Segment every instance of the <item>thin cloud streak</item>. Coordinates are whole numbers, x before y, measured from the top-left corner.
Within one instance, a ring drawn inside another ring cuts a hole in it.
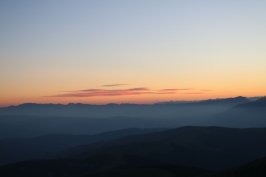
[[[185,94],[206,94],[203,92],[189,92],[187,93],[182,93]]]
[[[95,92],[105,90],[103,89],[87,89],[85,90],[79,90],[77,91],[86,92]]]
[[[183,94],[206,94],[202,91],[204,90],[201,90],[197,92],[189,92],[183,93],[178,91],[185,91],[194,90],[196,89],[188,88],[182,88],[178,89],[172,88],[157,90],[152,90],[146,87],[134,87],[136,88],[120,89],[89,89],[69,91],[63,91],[67,93],[65,93],[47,96],[44,97],[97,97],[118,96],[122,96],[139,95],[152,94],[156,95],[165,94],[178,94],[176,93]],[[111,84],[114,85],[122,85],[120,84]]]
[[[106,84],[108,85],[103,85],[100,87],[113,87],[126,86],[130,84]]]
[[[135,87],[137,88],[121,89],[114,89],[116,90],[110,89],[89,89],[73,91],[67,91],[68,93],[59,94],[55,95],[47,96],[45,97],[91,97],[110,96],[124,96],[135,95],[154,94],[175,94],[174,89],[170,90],[158,91],[149,90],[151,89],[144,87]]]
[[[176,92],[156,92],[158,93],[153,93],[156,94],[176,94]]]
[[[118,96],[133,95],[148,94],[152,94],[152,92],[148,90],[150,89],[144,88],[135,88],[131,89],[116,90],[98,89],[100,90],[94,89],[90,89],[73,92],[64,94],[60,94],[49,96],[50,97],[88,97],[105,96]]]
[[[179,89],[160,89],[162,90],[157,90],[161,92],[166,92],[177,91]]]
[[[192,88],[184,88],[176,89],[172,89],[168,88],[170,89],[162,89],[158,91],[164,91],[168,92],[171,91],[169,92],[174,91],[180,91],[191,90],[195,90]]]
[[[145,87],[139,87],[137,88],[132,88],[127,90],[132,91],[141,91],[148,90],[146,91],[151,90]]]

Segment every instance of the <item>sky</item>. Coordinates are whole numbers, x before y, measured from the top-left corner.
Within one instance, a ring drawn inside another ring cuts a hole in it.
[[[0,0],[0,107],[25,103],[83,103],[96,104],[119,103],[150,103],[174,100],[197,100],[217,98],[233,97],[241,95],[249,97],[266,95],[266,0],[260,0],[149,0],[56,0],[24,0]]]

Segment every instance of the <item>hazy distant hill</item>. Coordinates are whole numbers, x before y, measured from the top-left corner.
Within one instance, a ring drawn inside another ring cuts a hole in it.
[[[95,134],[103,132],[129,128],[156,128],[165,127],[174,128],[184,126],[219,126],[240,128],[257,127],[266,127],[266,113],[265,98],[261,98],[256,101],[249,102],[244,96],[234,98],[207,100],[199,102],[172,104],[148,105],[138,105],[124,104],[120,105],[114,104],[100,106],[77,104],[61,105],[47,104],[43,105],[33,104],[27,104],[11,107],[1,108],[0,119],[0,139],[7,138],[18,138],[39,136],[49,134]],[[65,117],[51,116],[43,116],[47,114],[66,115]],[[82,115],[96,115],[96,117],[80,117]],[[4,115],[2,114],[33,114],[31,115]],[[127,115],[125,116],[117,116],[113,117],[112,115]],[[99,117],[101,114],[105,118]],[[72,117],[69,115],[77,115]],[[38,114],[39,116],[33,115]]]
[[[226,104],[232,106],[243,103],[249,102],[251,100],[256,100],[260,98],[258,97],[252,99],[240,96],[233,98],[227,98],[221,99],[221,98],[198,101],[174,101],[164,102],[154,103],[157,104],[174,105],[174,104],[178,105],[177,104],[181,105],[188,104],[213,104],[211,105],[218,104]]]
[[[240,104],[246,103],[249,102],[249,101],[250,100],[245,97],[240,96],[233,98],[217,99],[213,99],[201,101],[198,103],[208,105],[208,104],[211,105],[215,105],[213,104],[220,105],[218,104],[223,105],[228,105],[230,107]]]
[[[264,98],[261,98],[253,102],[245,103],[246,104],[242,104],[235,106],[238,108],[250,108],[248,109],[253,108],[265,108],[266,106],[266,97],[262,97]]]
[[[211,121],[215,122],[213,124],[220,126],[233,127],[240,127],[244,128],[249,127],[266,127],[266,97],[262,97],[264,98],[261,98],[256,101],[245,103],[237,105],[226,111],[217,116],[216,118]]]
[[[11,138],[30,138],[50,134],[70,134],[74,135],[87,134],[97,134],[103,132],[112,131],[122,129],[135,128],[157,128],[168,127],[164,125],[171,125],[167,119],[162,119],[162,120],[150,118],[132,117],[121,117],[99,118],[75,117],[48,117],[26,116],[0,116],[0,139]],[[172,127],[176,126],[177,122],[176,124],[172,124]],[[179,122],[181,120],[175,120]]]

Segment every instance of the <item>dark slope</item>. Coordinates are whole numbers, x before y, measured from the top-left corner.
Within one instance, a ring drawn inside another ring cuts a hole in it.
[[[242,166],[236,168],[223,171],[201,176],[202,177],[240,177],[265,177],[266,175],[266,158],[262,158],[254,161]]]
[[[42,159],[49,158],[53,154],[67,149],[72,147],[84,144],[88,144],[105,141],[125,136],[135,134],[143,134],[165,130],[166,129],[141,129],[133,128],[131,129],[126,129],[115,131],[110,132],[106,132],[95,135],[48,135],[32,138],[20,138],[0,140],[0,165],[26,160],[33,159]]]
[[[52,175],[56,177],[61,176],[82,176],[86,177],[88,176],[92,177],[97,176],[142,176],[184,176],[188,177],[197,176],[208,173],[208,171],[190,167],[170,165],[161,165],[145,166],[137,165],[139,166],[126,165],[124,164],[133,163],[129,160],[135,157],[116,156],[104,155],[96,156],[83,160],[72,160],[68,159],[54,160],[32,161],[23,162],[0,167],[0,176],[10,177],[23,176],[31,177],[32,176],[47,176]],[[232,177],[230,176],[239,177],[264,177],[266,174],[266,159],[264,158],[233,169],[223,171],[201,176],[199,177]],[[133,162],[137,160],[133,160]]]
[[[257,163],[261,166],[253,165],[249,165],[250,167],[237,171],[237,166],[242,165],[256,159],[266,156],[266,128],[239,129],[215,127],[183,127],[181,128],[142,135],[132,135],[120,138],[103,143],[98,143],[87,146],[86,145],[73,148],[61,154],[59,160],[28,161],[4,166],[0,167],[0,175],[3,176],[63,176],[96,176],[163,176],[198,176],[208,171],[183,166],[192,166],[203,169],[207,169],[220,170],[235,167],[235,169],[216,174],[229,174],[244,173],[257,175],[258,170],[262,169],[265,162]]]
[[[215,117],[211,122],[213,122],[212,124],[220,126],[235,127],[243,128],[252,127],[266,127],[266,97],[262,97],[264,98],[259,99],[256,101],[246,103],[237,105],[221,114]]]
[[[240,165],[261,157],[266,156],[266,128],[258,129],[237,129],[214,127],[184,127],[182,128],[144,135],[139,135],[129,136],[110,141],[107,143],[100,143],[87,146],[81,146],[73,148],[68,151],[63,153],[61,157],[71,157],[80,158],[89,157],[96,154],[108,153],[111,154],[131,154],[147,158],[152,160],[154,164],[164,163],[169,164],[180,164],[188,166],[193,166],[205,169],[219,170]]]
[[[103,154],[103,155],[92,156],[92,157],[85,159],[70,159],[50,160],[28,161],[8,165],[0,167],[0,176],[9,177],[25,176],[26,177],[51,177],[49,176],[58,177],[83,177],[100,177],[102,176],[109,177],[116,176],[114,177],[125,176],[136,176],[143,177],[149,176],[168,177],[181,176],[192,177],[208,173],[210,171],[206,170],[189,167],[173,165],[165,165],[147,166],[142,162],[146,160],[136,156],[122,155],[107,155]],[[135,165],[137,161],[138,165]]]
[[[211,171],[190,167],[181,166],[175,165],[157,165],[155,166],[145,166],[141,167],[121,168],[117,168],[109,170],[93,172],[85,175],[80,175],[80,177],[131,177],[137,177],[135,176],[142,177],[146,177],[150,176],[155,177],[177,177],[175,176],[182,177],[195,177],[199,175],[208,173]]]

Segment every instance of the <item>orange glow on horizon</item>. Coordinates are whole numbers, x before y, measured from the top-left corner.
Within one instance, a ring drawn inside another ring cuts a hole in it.
[[[145,95],[113,96],[103,96],[86,98],[74,98],[68,97],[64,98],[52,97],[34,96],[24,97],[6,97],[1,99],[0,103],[0,107],[6,107],[12,105],[17,105],[25,103],[29,103],[50,104],[48,103],[57,104],[80,103],[87,104],[91,104],[102,105],[112,103],[123,104],[121,103],[144,104],[152,104],[157,102],[174,101],[191,101],[211,99],[221,98],[225,98],[241,96],[248,97],[265,96],[265,92],[261,91],[256,93],[248,92],[245,94],[241,94],[236,91],[225,92],[217,93],[219,92],[209,91],[208,93],[202,94],[169,94],[149,95]]]

